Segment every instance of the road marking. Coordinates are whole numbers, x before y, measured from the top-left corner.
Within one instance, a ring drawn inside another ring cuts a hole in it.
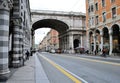
[[[39,57],[35,55],[37,54],[34,55],[35,61],[35,65],[36,63],[35,68],[35,76],[36,82],[34,83],[40,83],[41,81],[45,82],[44,81],[47,83],[50,83],[42,67],[41,68],[42,65],[39,60],[38,58]],[[39,71],[39,72],[38,73],[38,71]]]
[[[62,56],[65,57],[69,57],[77,59],[89,61],[94,62],[107,64],[118,66],[120,66],[120,63],[110,62],[105,61],[95,60],[84,58],[79,57],[67,56]]]
[[[51,60],[39,54],[41,57],[42,57],[56,68],[69,78],[74,82],[77,83],[88,83],[88,82],[76,75],[71,72],[63,67],[57,64]]]

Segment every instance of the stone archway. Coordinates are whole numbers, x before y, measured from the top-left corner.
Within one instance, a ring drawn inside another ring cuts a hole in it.
[[[104,27],[103,30],[103,48],[107,49],[108,51],[108,55],[109,53],[110,48],[109,39],[109,31],[107,27]]]
[[[67,24],[59,20],[53,19],[42,19],[44,20],[40,20],[36,22],[32,25],[32,30],[35,30],[39,28],[47,27],[48,29],[48,27],[54,29],[60,33],[58,34],[61,34],[65,32],[66,32],[69,27]]]
[[[69,29],[69,26],[65,23],[59,20],[55,19],[43,19],[41,20],[40,20],[36,22],[32,25],[32,32],[33,34],[35,30],[41,28],[51,28],[55,30],[59,33],[59,48],[63,49],[62,50],[68,48],[68,46],[67,48],[66,45],[65,44],[67,43],[63,42],[64,38],[63,35],[61,38],[61,35],[65,34],[64,35],[66,34],[68,29]],[[65,47],[66,47],[66,48],[63,48]],[[33,35],[34,37],[34,34]],[[33,38],[33,40],[34,40],[34,39]]]
[[[112,48],[113,46],[113,51],[117,53],[119,53],[120,51],[120,27],[116,24],[112,26],[112,30],[113,34],[112,32],[113,40],[113,45]]]
[[[79,45],[80,41],[77,39],[75,39],[74,42],[74,49],[78,47],[79,47]]]
[[[106,47],[106,44],[109,44],[109,31],[107,27],[104,27],[103,30],[103,45],[104,43],[103,47]]]
[[[93,32],[89,32],[89,37],[90,41],[89,39],[90,47],[90,53],[94,51],[94,45],[93,36]]]
[[[97,47],[95,49],[97,54],[100,50],[100,32],[101,31],[97,30],[95,32],[95,37],[96,43],[95,41],[96,45],[95,47]]]

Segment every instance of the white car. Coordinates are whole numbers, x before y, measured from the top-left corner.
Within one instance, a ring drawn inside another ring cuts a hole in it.
[[[52,48],[51,53],[55,53],[55,49],[54,51]]]

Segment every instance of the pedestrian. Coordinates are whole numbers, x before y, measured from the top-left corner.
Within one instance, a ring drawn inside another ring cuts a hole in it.
[[[27,50],[26,54],[27,58],[25,58],[29,60],[29,51]]]
[[[89,54],[89,50],[86,50],[86,53]]]
[[[102,56],[105,57],[106,57],[106,49],[104,47],[102,51]]]
[[[94,51],[95,55],[97,54],[97,50]]]

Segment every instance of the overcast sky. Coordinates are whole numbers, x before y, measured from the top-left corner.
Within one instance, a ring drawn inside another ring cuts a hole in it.
[[[42,10],[47,10],[60,11],[64,11],[71,12],[72,11],[77,12],[81,12],[85,13],[85,9],[86,11],[85,6],[85,0],[30,0],[30,7],[31,9]],[[45,34],[46,36],[46,33],[50,30],[48,29],[40,29],[42,30],[39,29],[35,31],[35,43],[38,44],[39,44],[39,43],[43,38]]]

